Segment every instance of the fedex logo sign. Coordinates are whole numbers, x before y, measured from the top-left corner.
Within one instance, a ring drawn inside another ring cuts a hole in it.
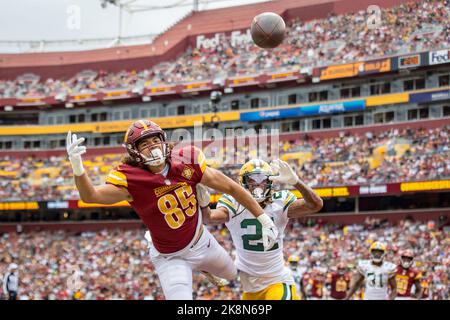
[[[429,54],[429,61],[430,65],[441,64],[450,62],[450,50],[440,50],[436,51],[431,51]]]

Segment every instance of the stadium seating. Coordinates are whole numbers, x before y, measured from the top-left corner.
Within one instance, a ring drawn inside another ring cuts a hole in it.
[[[280,157],[286,160],[297,170],[300,177],[313,187],[340,185],[348,185],[423,180],[444,179],[450,177],[450,165],[448,161],[450,154],[450,126],[433,129],[396,129],[376,134],[369,132],[362,136],[343,135],[335,138],[311,138],[292,141],[280,141]],[[61,200],[78,199],[78,194],[73,183],[72,172],[66,157],[52,157],[48,159],[21,159],[6,157],[0,159],[0,197],[5,201],[17,201],[25,195],[30,200]],[[84,164],[89,175],[95,184],[102,184],[110,169],[119,164],[123,154],[108,154],[84,159]],[[242,163],[224,162],[224,152],[222,148],[213,159],[207,156],[209,165],[221,169],[232,178],[236,179]],[[251,157],[255,151],[244,146],[236,152]]]
[[[156,275],[147,253],[147,244],[144,238],[144,230],[123,231],[119,230],[106,230],[98,232],[86,232],[76,235],[61,231],[57,232],[46,231],[18,234],[12,233],[0,235],[0,274],[3,274],[13,259],[19,264],[21,279],[20,299],[162,299],[163,295]],[[416,265],[421,269],[427,269],[433,278],[432,299],[448,299],[448,271],[450,267],[450,249],[448,231],[440,230],[435,222],[424,223],[422,222],[402,221],[397,226],[374,219],[367,219],[364,224],[347,226],[312,224],[302,225],[298,222],[289,223],[286,231],[284,253],[286,257],[292,254],[300,256],[300,267],[305,271],[310,271],[314,266],[324,273],[331,272],[340,261],[344,262],[350,270],[354,270],[357,260],[367,258],[369,245],[375,239],[389,243],[387,260],[398,263],[397,252],[405,246],[412,246],[417,254]],[[239,281],[233,281],[229,285],[219,290],[211,285],[204,277],[197,274],[194,277],[194,291],[196,299],[240,299],[241,293]],[[211,230],[214,235],[229,253],[234,256],[233,247],[230,236],[225,228],[219,227]],[[79,288],[71,289],[67,284],[75,269],[78,273],[80,282]]]

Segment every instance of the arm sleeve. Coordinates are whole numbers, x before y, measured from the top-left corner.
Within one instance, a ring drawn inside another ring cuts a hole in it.
[[[396,276],[397,270],[397,269],[396,265],[391,263],[390,265],[389,263],[388,272],[388,278],[392,278],[392,277]]]
[[[283,203],[283,212],[287,212],[287,211],[289,207],[293,202],[297,200],[297,197],[290,191],[287,190],[283,191],[284,200]]]
[[[364,261],[359,261],[356,268],[359,274],[362,274],[360,275],[365,276],[365,265]]]
[[[231,213],[230,218],[230,222],[232,217],[232,216],[236,214],[237,210],[237,207],[233,198],[230,196],[226,194],[225,194],[223,195],[222,195],[217,204],[217,208],[221,207],[225,207]]]
[[[110,171],[107,177],[105,183],[107,184],[111,184],[119,187],[123,187],[128,188],[128,183],[126,175],[122,172],[121,172],[119,168],[114,168],[114,169]]]

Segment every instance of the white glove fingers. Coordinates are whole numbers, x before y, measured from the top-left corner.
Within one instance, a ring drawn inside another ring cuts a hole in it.
[[[80,144],[84,142],[85,138],[82,138],[78,139],[71,144],[68,150],[69,153],[73,153],[75,148],[77,148],[79,145]]]
[[[267,250],[269,244],[269,240],[267,235],[263,235],[263,244],[264,250]]]
[[[80,155],[86,153],[86,147],[82,146],[76,148],[71,152],[71,156],[75,156]]]
[[[288,163],[280,159],[279,158],[280,167],[285,168],[289,166]]]
[[[279,180],[279,176],[277,175],[273,175],[275,176],[270,176],[267,178],[271,181],[274,181],[275,182]]]
[[[71,132],[69,129],[66,139],[66,147],[68,148],[71,144]]]

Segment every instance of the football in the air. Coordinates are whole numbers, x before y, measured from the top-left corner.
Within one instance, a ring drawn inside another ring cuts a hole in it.
[[[278,46],[284,39],[286,26],[284,21],[282,17],[275,13],[271,12],[264,12],[254,17],[251,26],[251,35],[253,40],[256,45],[260,47],[265,49],[274,48]]]

